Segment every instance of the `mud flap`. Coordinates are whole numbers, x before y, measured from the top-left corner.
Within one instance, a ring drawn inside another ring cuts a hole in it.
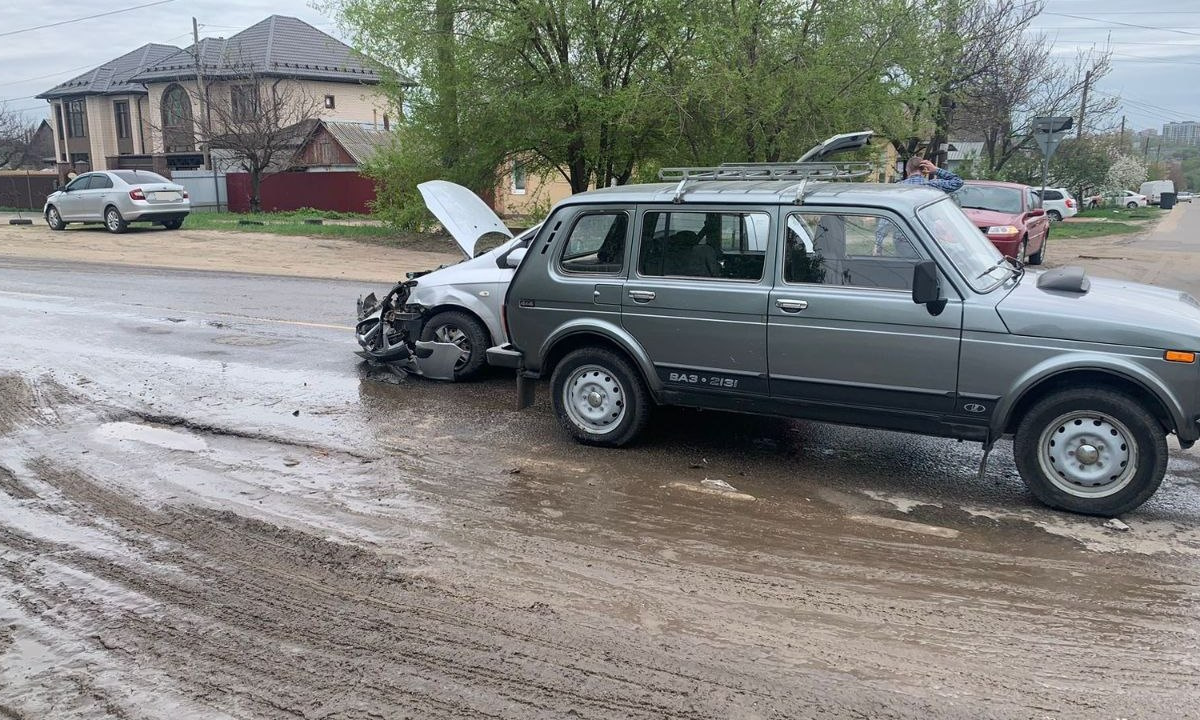
[[[452,343],[419,341],[415,343],[416,349],[413,354],[413,360],[420,375],[428,378],[440,380],[454,380],[454,374],[455,366],[462,355],[462,349]]]
[[[533,405],[535,398],[536,382],[533,378],[526,377],[523,371],[518,371],[517,378],[517,410],[522,410]]]

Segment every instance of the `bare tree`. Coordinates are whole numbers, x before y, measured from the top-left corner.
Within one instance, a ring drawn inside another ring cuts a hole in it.
[[[289,168],[304,138],[311,130],[323,107],[321,99],[308,92],[300,79],[288,76],[265,75],[248,63],[227,62],[220,70],[219,75],[203,76],[186,87],[187,99],[181,108],[164,103],[161,116],[153,126],[160,135],[166,148],[207,146],[215,169],[219,166],[239,168],[250,175],[250,212],[261,212],[261,186],[265,178]]]
[[[1031,23],[1042,11],[1042,0],[941,0],[932,16],[931,53],[928,71],[917,81],[929,87],[924,106],[912,108],[914,118],[931,120],[933,130],[926,156],[941,165],[946,158],[942,146],[947,144],[960,105],[978,91],[981,85],[990,85],[987,79],[997,73],[1005,74],[1015,65],[1014,56],[1020,56],[1028,50],[1025,36]],[[903,155],[911,153],[916,147],[899,147]]]
[[[0,104],[0,168],[15,167],[23,163],[34,132],[35,126],[24,119],[20,114],[8,110],[5,105]]]
[[[1051,53],[1049,44],[1044,37],[1030,36],[1012,54],[1010,64],[995,69],[980,78],[980,82],[968,89],[954,127],[962,134],[981,139],[984,144],[982,156],[988,175],[997,175],[1017,154],[1034,147],[1030,130],[1031,118],[1038,116],[1069,116],[1079,120],[1084,85],[1090,83],[1091,90],[1082,134],[1104,133],[1111,130],[1111,119],[1119,101],[1116,97],[1103,95],[1095,91],[1095,84],[1110,71],[1111,52],[1106,48],[1080,51],[1071,59],[1057,59]]]

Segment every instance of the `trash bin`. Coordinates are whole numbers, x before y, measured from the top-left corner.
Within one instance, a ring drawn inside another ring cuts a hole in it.
[[[1176,202],[1176,193],[1172,192],[1162,192],[1160,195],[1160,202],[1159,204],[1161,209],[1166,210],[1172,209]]]

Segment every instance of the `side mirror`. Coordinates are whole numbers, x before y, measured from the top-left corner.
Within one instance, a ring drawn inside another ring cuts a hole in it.
[[[933,314],[939,314],[945,306],[946,301],[941,292],[937,266],[934,261],[923,261],[914,265],[913,276],[912,293],[913,303],[927,305]]]
[[[518,267],[527,253],[527,248],[523,247],[518,247],[509,252],[505,259],[505,263],[508,268],[514,269]]]
[[[1032,218],[1044,216],[1046,213],[1044,209],[1040,208],[1031,209],[1028,213],[1028,217]]]

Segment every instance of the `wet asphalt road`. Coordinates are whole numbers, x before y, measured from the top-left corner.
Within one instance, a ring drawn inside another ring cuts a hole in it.
[[[997,447],[985,479],[977,479],[978,445],[724,413],[665,410],[657,413],[645,442],[621,452],[581,447],[567,441],[551,418],[544,388],[534,409],[511,411],[513,384],[503,373],[470,385],[383,381],[360,366],[348,328],[356,296],[371,287],[339,282],[4,260],[0,268],[0,717],[661,717],[1197,717],[1200,692],[1200,465],[1195,454],[1175,451],[1163,488],[1119,530],[1037,507],[1016,477],[1008,442]]]

